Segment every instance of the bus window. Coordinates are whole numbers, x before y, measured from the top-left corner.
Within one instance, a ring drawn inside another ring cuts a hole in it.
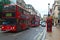
[[[11,6],[7,5],[9,6],[4,6],[3,9],[3,11],[15,11],[16,10],[16,6],[12,5]]]
[[[15,12],[4,12],[3,15],[3,17],[15,17]]]

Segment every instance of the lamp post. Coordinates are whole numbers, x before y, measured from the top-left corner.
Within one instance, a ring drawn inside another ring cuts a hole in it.
[[[48,3],[48,18],[50,15],[50,3]]]

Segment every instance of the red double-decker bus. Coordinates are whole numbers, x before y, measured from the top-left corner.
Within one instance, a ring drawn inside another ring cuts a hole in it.
[[[30,12],[29,12],[24,8],[20,7],[22,6],[16,5],[4,5],[3,9],[2,18],[4,21],[3,20],[1,30],[4,31],[9,31],[16,32],[27,29],[28,27],[29,29],[30,22],[29,24],[30,20],[29,22],[30,18],[30,14],[29,16]]]
[[[34,27],[36,27],[40,25],[40,17],[36,15],[32,15],[31,25],[29,26]]]

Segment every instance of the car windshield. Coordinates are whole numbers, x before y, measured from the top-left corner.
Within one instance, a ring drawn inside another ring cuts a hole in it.
[[[45,25],[47,23],[45,22],[41,22],[42,25]]]

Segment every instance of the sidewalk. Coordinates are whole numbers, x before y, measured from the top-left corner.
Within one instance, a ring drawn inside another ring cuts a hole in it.
[[[60,40],[60,28],[56,27],[53,27],[52,30],[54,30],[50,33],[51,32],[47,32],[45,40]]]

